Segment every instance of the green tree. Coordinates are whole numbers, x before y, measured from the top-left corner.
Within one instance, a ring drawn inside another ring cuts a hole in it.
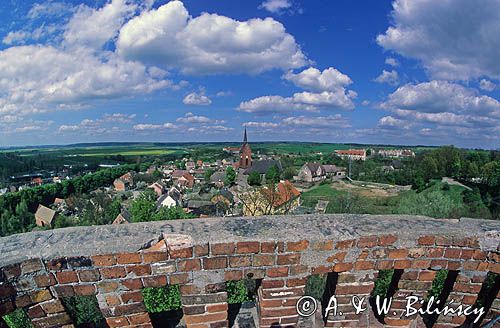
[[[226,186],[230,186],[230,185],[234,184],[234,183],[236,179],[236,173],[232,166],[228,166],[226,170],[226,177],[224,182]]]
[[[166,311],[176,310],[181,308],[181,299],[180,290],[178,285],[171,285],[173,286],[158,287],[154,288],[150,287],[142,289],[142,293],[144,298],[144,303],[148,312],[151,313],[168,312]]]
[[[287,180],[292,180],[293,178],[296,174],[296,170],[292,167],[288,167],[284,170],[283,175],[284,179]]]
[[[215,170],[213,169],[207,169],[204,174],[204,178],[206,182],[210,182],[211,175],[212,176],[215,172]]]
[[[155,221],[167,220],[184,219],[188,219],[193,217],[193,216],[185,212],[183,208],[178,206],[174,206],[170,207],[161,207],[157,212],[153,214],[152,220]]]
[[[265,175],[266,181],[266,183],[278,183],[280,179],[280,173],[278,167],[275,165],[268,169],[268,170]]]
[[[144,222],[151,221],[155,220],[156,204],[156,195],[153,190],[148,189],[141,194],[138,198],[133,201],[130,207],[130,213],[132,217],[132,222]]]
[[[259,173],[255,172],[251,172],[248,177],[247,181],[249,185],[253,186],[257,186],[261,184],[261,177]]]

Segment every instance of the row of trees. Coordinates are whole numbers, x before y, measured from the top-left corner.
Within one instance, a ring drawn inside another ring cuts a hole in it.
[[[18,192],[10,193],[0,196],[0,236],[2,236],[29,231],[35,226],[34,214],[39,204],[47,206],[53,203],[55,198],[67,198],[72,195],[77,194],[85,194],[100,187],[110,185],[115,179],[129,171],[137,171],[141,168],[135,164],[128,164],[117,167],[105,169],[86,175],[77,177],[71,180],[66,180],[60,183],[48,184],[32,188],[24,189]],[[91,212],[89,209],[89,224],[98,224],[99,213]],[[116,213],[117,204],[112,205],[115,210],[110,210],[110,216]],[[90,218],[93,214],[94,219]]]

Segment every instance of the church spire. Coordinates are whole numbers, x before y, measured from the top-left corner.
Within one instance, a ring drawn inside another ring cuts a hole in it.
[[[247,137],[247,133],[246,126],[244,132],[244,136],[243,143],[246,144],[248,142]]]

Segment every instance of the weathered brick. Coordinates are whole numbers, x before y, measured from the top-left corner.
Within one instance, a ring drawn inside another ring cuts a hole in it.
[[[259,253],[260,245],[260,243],[258,242],[238,242],[236,245],[236,253],[238,254],[242,254]]]
[[[232,267],[246,267],[251,266],[251,256],[231,256],[233,257],[229,257],[229,266]]]
[[[253,259],[252,260],[253,266],[270,266],[275,264],[275,255],[263,254],[255,254],[257,255],[253,255]]]
[[[110,328],[114,328],[123,327],[129,326],[129,322],[126,317],[112,317],[110,318],[106,318],[106,322]]]
[[[146,252],[142,254],[143,258],[143,263],[151,263],[160,262],[168,260],[168,256],[167,252]]]
[[[353,264],[351,263],[336,263],[333,268],[333,271],[336,272],[340,272],[351,271],[353,267]]]
[[[52,314],[66,311],[60,300],[56,299],[53,300],[51,300],[41,303],[40,302],[40,306],[46,314]]]
[[[287,242],[286,245],[286,250],[290,252],[300,252],[305,250],[308,248],[309,242],[308,240],[300,240],[302,241],[294,242]]]
[[[124,280],[121,282],[123,285],[124,286],[130,290],[138,290],[143,288],[142,280],[139,278],[135,278],[133,279],[128,279]]]
[[[99,255],[93,256],[91,257],[93,265],[96,266],[111,266],[116,264],[116,260],[115,256],[111,254],[106,254],[108,255]]]
[[[218,243],[214,244],[210,245],[212,255],[233,255],[235,251],[235,244],[233,243]]]
[[[47,274],[45,274],[37,276],[34,277],[35,283],[36,283],[38,287],[42,288],[43,287],[47,287],[52,286],[56,284],[56,280],[53,274],[51,273]]]
[[[418,244],[421,245],[430,246],[435,244],[435,237],[433,236],[422,236],[418,238]]]
[[[128,316],[127,317],[131,325],[137,325],[141,324],[150,323],[151,321],[148,313],[138,313],[140,314],[136,314]]]
[[[328,251],[333,250],[333,242],[332,240],[329,240],[325,241],[317,241],[312,243],[310,247],[312,250],[317,251]]]
[[[24,261],[20,264],[20,267],[23,275],[24,274],[30,273],[34,272],[39,271],[43,269],[43,265],[40,259],[32,259]]]
[[[409,251],[406,249],[396,249],[392,250],[389,250],[389,252],[388,257],[391,259],[400,259],[407,258],[408,256]]]
[[[300,254],[279,254],[277,258],[277,264],[280,265],[286,265],[299,264],[300,262],[300,258],[301,258]]]
[[[95,295],[96,293],[96,289],[94,285],[90,285],[88,284],[86,285],[80,284],[74,286],[74,290],[76,295],[83,295],[81,296],[88,295]]]
[[[101,267],[100,272],[103,278],[108,279],[124,278],[126,276],[126,272],[124,267],[116,266],[113,267],[106,268],[102,268]]]
[[[78,271],[78,274],[80,281],[85,282],[95,282],[100,280],[100,275],[99,270],[95,269],[90,269],[92,270],[86,270]]]
[[[344,240],[336,243],[335,248],[338,249],[348,249],[354,246],[355,242],[355,240]]]
[[[266,275],[271,278],[281,277],[285,277],[288,276],[289,268],[287,267],[273,267],[275,268],[270,268],[266,270]]]
[[[91,258],[80,256],[78,257],[68,257],[67,260],[69,266],[73,268],[77,268],[88,267],[92,266],[92,262]]]
[[[179,260],[177,263],[177,267],[178,271],[182,272],[187,271],[196,271],[201,270],[201,263],[200,259],[188,259],[186,260]]]
[[[66,258],[56,258],[58,259],[53,259],[47,262],[46,265],[47,269],[50,270],[54,271],[67,269],[68,267]]]
[[[393,235],[383,235],[379,237],[378,244],[380,246],[386,246],[394,244],[397,240],[397,236]]]
[[[129,291],[131,292],[126,292],[121,294],[121,298],[124,304],[131,303],[142,302],[143,300],[142,292],[140,291]]]
[[[116,259],[118,264],[134,264],[141,263],[141,255],[138,253],[122,253],[116,255]]]
[[[226,270],[224,273],[224,278],[226,281],[239,280],[243,279],[243,271],[239,270],[235,270],[229,271]]]
[[[38,291],[36,291],[30,294],[30,297],[33,303],[39,303],[52,299],[52,296],[49,290],[45,289]]]
[[[144,287],[162,287],[167,285],[167,277],[165,276],[148,276],[150,277],[146,277],[142,278],[143,283]]]
[[[64,284],[77,282],[79,281],[78,278],[77,273],[74,271],[64,271],[62,272],[57,272],[56,275],[57,280],[60,284]]]
[[[169,252],[168,252],[171,259],[189,258],[193,257],[193,247],[184,247],[186,248],[174,249],[169,249]]]
[[[362,236],[364,237],[360,237],[357,243],[357,246],[361,248],[365,248],[375,247],[378,243],[378,237],[376,236]]]
[[[374,269],[375,265],[375,262],[369,261],[357,261],[356,263],[355,261],[354,268],[356,270],[369,270]]]
[[[60,286],[56,285],[56,286],[51,287],[54,291],[56,296],[61,297],[70,297],[75,295],[74,291],[73,286],[68,285],[64,286]]]
[[[209,254],[209,246],[206,242],[206,244],[200,245],[195,245],[193,249],[194,253],[195,256],[197,257],[208,256]]]
[[[185,273],[180,273],[178,274],[172,274],[170,277],[170,284],[172,285],[188,283],[190,281],[189,274]]]
[[[261,253],[274,253],[276,249],[276,243],[274,242],[261,242]]]
[[[203,258],[203,269],[207,270],[222,269],[227,267],[227,258],[225,257],[214,257],[210,258]]]

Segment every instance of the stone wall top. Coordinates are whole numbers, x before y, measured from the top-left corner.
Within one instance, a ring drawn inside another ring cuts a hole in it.
[[[101,254],[137,251],[152,241],[158,240],[162,234],[178,234],[190,236],[195,244],[235,241],[296,241],[305,239],[310,240],[345,240],[370,235],[397,234],[400,245],[411,244],[417,235],[432,235],[466,237],[478,237],[482,249],[496,250],[500,241],[500,221],[461,218],[460,220],[442,219],[434,219],[421,216],[399,215],[340,215],[314,215],[216,218],[164,221],[119,225],[76,227],[19,234],[0,238],[0,267],[32,258],[41,258],[48,259],[65,256],[85,256]]]

